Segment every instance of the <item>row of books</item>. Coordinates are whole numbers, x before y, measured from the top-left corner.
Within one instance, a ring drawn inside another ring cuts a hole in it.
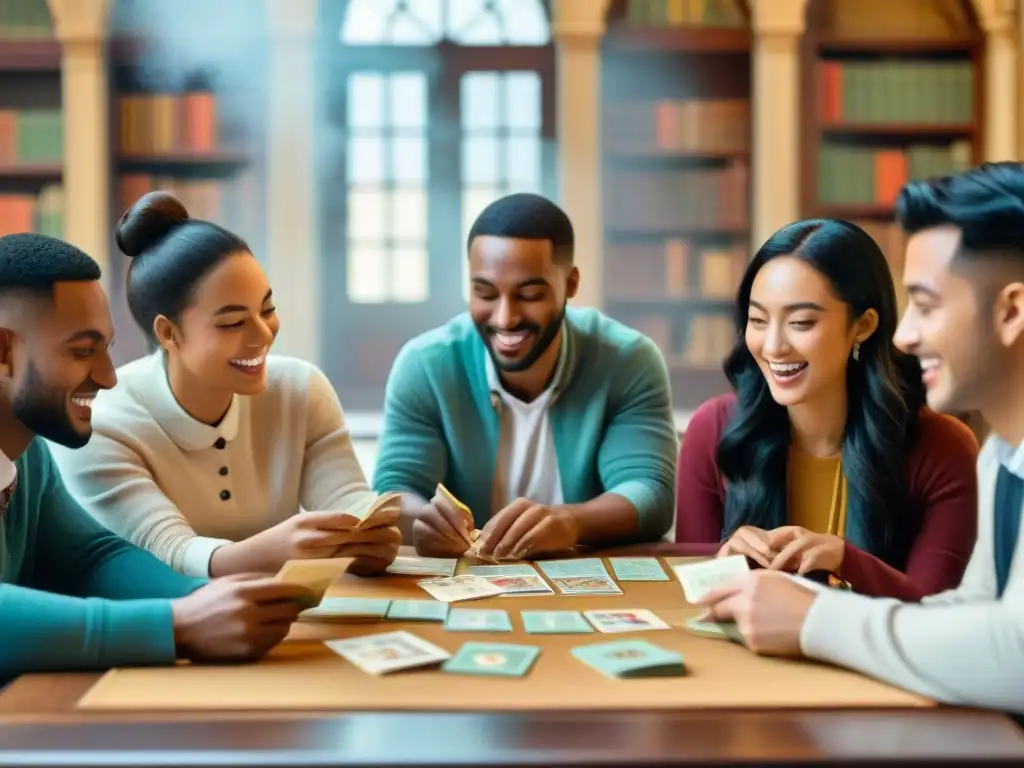
[[[608,244],[605,249],[605,281],[607,297],[612,300],[648,300],[684,298],[732,299],[750,257],[744,248],[703,248],[686,239],[671,238],[660,244],[654,243]]]
[[[714,153],[743,152],[749,150],[751,130],[750,102],[745,99],[697,99],[693,100],[661,100],[653,102],[625,102],[609,104],[605,109],[604,145],[609,151],[656,150],[667,152]]]
[[[216,95],[210,92],[196,91],[181,94],[167,93],[133,94],[118,97],[117,104],[119,120],[118,151],[122,154],[158,154],[184,151],[201,153],[217,150],[220,144]]]
[[[741,0],[627,0],[626,19],[630,24],[657,26],[702,26],[735,28],[745,26],[746,22]]]
[[[24,110],[0,110],[0,165],[11,165],[35,163],[58,163],[62,161],[64,144],[64,124],[62,110],[26,109]]]
[[[749,226],[749,167],[745,162],[733,161],[721,168],[676,171],[656,170],[632,170],[620,172],[614,181],[606,184],[606,225],[608,229],[623,232],[682,232],[686,230],[725,231],[741,230]]]
[[[974,119],[974,67],[971,61],[899,61],[891,62],[830,60],[819,63],[820,117],[828,123],[877,124],[922,123],[929,124],[968,124]]]
[[[669,366],[684,366],[706,369],[719,368],[735,342],[736,335],[729,307],[725,305],[721,311],[688,313],[679,315],[656,314],[652,313],[638,317],[625,319],[630,325],[651,338],[659,348]]]
[[[34,232],[55,237],[63,237],[64,211],[64,194],[62,186],[57,183],[43,186],[37,195],[27,194],[0,194],[0,236],[17,233]]]
[[[900,189],[908,180],[927,178],[967,169],[972,165],[972,150],[970,142],[959,141],[948,145],[912,145],[906,148],[879,149],[871,147],[824,143],[820,151],[818,167],[818,202],[825,204],[893,204]]]
[[[53,37],[53,26],[47,0],[0,0],[0,39],[37,39]]]

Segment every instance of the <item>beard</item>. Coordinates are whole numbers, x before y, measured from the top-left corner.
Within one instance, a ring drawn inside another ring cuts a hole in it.
[[[31,432],[50,441],[69,448],[76,449],[85,446],[91,438],[91,428],[83,433],[76,428],[68,411],[65,395],[46,386],[36,367],[29,361],[24,380],[12,400],[12,410],[15,417]]]
[[[498,329],[486,324],[478,323],[477,328],[482,338],[496,368],[500,371],[508,373],[525,371],[534,365],[539,359],[550,347],[561,329],[567,305],[567,301],[548,324],[543,327],[532,323],[522,323],[511,329]],[[502,358],[495,352],[492,341],[493,335],[499,331],[513,333],[526,331],[533,335],[534,341],[531,347],[519,358],[515,360],[507,360]]]

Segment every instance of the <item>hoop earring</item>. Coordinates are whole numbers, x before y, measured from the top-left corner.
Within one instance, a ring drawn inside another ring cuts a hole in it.
[[[852,357],[854,361],[859,361],[860,353],[860,345],[858,341],[853,347],[852,353]]]

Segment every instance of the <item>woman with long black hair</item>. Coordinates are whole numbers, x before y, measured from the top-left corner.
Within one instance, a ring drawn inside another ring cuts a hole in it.
[[[692,416],[679,457],[676,540],[680,542],[723,542],[718,554],[743,554],[758,566],[802,573],[826,570],[863,593],[912,600],[958,585],[976,539],[976,441],[969,430],[953,418],[927,410],[918,360],[898,352],[892,341],[899,319],[891,274],[880,248],[860,227],[839,220],[819,219],[796,222],[777,231],[756,253],[740,283],[734,312],[738,340],[723,366],[735,392],[707,402]]]

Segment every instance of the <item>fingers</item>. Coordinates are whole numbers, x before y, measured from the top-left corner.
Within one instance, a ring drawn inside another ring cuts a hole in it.
[[[443,535],[434,528],[428,525],[424,520],[419,519],[414,522],[412,529],[412,538],[417,554],[428,557],[459,557],[469,548],[461,538],[457,539]]]
[[[800,576],[816,570],[822,569],[821,563],[826,555],[827,551],[824,546],[816,546],[810,548],[804,553],[797,571]]]
[[[767,541],[762,531],[748,526],[743,526],[736,531],[727,543],[729,554],[740,554],[752,559],[763,567],[767,568],[773,558],[775,553]]]
[[[296,620],[300,611],[306,606],[293,602],[277,602],[261,605],[259,609],[258,622],[260,626],[284,624],[290,624]]]
[[[507,529],[501,539],[494,545],[492,553],[496,560],[508,558],[511,554],[519,549],[523,538],[545,521],[546,511],[544,507],[537,505],[532,505],[520,514]]]
[[[708,605],[706,611],[698,617],[700,621],[719,622],[725,622],[736,621],[738,611],[740,607],[741,594],[737,593],[733,593],[723,599],[714,602]]]
[[[327,510],[304,512],[299,514],[298,525],[303,528],[329,530],[350,530],[360,523],[360,518],[347,512]]]
[[[792,568],[792,560],[801,558],[803,551],[807,544],[807,540],[803,538],[797,538],[784,547],[772,560],[769,566],[769,570],[788,570]]]
[[[314,597],[313,593],[307,588],[298,584],[279,581],[272,578],[262,577],[264,578],[239,583],[236,587],[237,594],[243,598],[255,603],[262,604],[284,601],[288,601],[300,603],[307,602]]]
[[[744,574],[733,578],[714,587],[706,592],[694,602],[698,605],[710,605],[730,598],[742,592],[750,578],[751,574]]]
[[[551,518],[545,518],[538,524],[533,526],[519,541],[508,557],[512,560],[521,560],[527,557],[538,555],[547,550],[542,550],[543,543],[548,537],[555,523]]]
[[[512,525],[528,510],[535,505],[530,500],[520,497],[501,510],[485,524],[480,534],[478,548],[481,553],[492,554],[498,544],[502,542]]]
[[[354,543],[343,546],[335,553],[335,557],[356,558],[386,559],[390,562],[394,560],[398,550],[397,545],[378,544],[366,543]]]
[[[354,560],[347,571],[358,576],[370,576],[379,574],[385,571],[394,560],[393,557],[359,557]]]
[[[465,516],[446,499],[441,496],[435,495],[428,506],[422,509],[419,516],[442,536],[455,540],[465,542],[467,549],[471,542],[469,536],[469,525]]]

